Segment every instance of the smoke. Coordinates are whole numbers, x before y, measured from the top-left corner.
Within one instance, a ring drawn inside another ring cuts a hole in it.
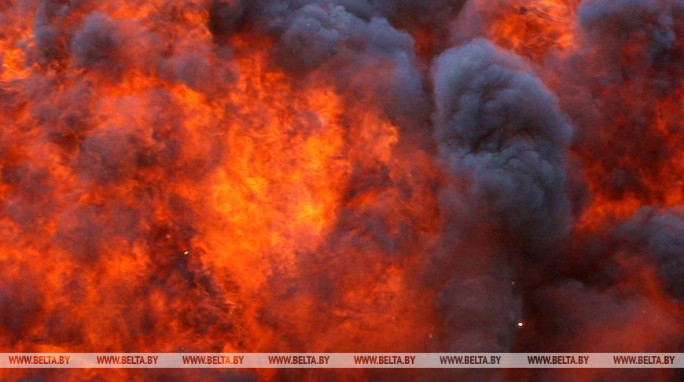
[[[488,214],[505,228],[510,236],[519,240],[533,251],[556,239],[567,230],[568,204],[565,194],[564,156],[571,130],[560,112],[556,100],[521,60],[498,50],[484,40],[477,40],[465,46],[447,51],[437,59],[433,73],[436,103],[435,134],[441,157],[447,161],[448,171],[457,182],[467,182],[464,192],[478,213],[476,219]]]
[[[682,352],[684,251],[682,98],[684,2],[674,0],[544,0],[486,1],[283,0],[261,1],[215,0],[104,2],[22,0],[0,4],[0,344],[5,351],[304,352]],[[196,379],[383,379],[546,380],[629,379],[677,380],[668,370],[545,370],[442,372],[328,371],[317,376],[308,371],[270,370],[203,374]],[[138,375],[123,370],[110,377],[91,370],[62,374],[61,380],[190,377],[161,370]],[[8,380],[54,378],[49,371],[0,372]]]
[[[455,336],[449,351],[482,351],[493,348],[499,351],[510,351],[520,317],[520,297],[513,295],[511,284],[517,278],[514,266],[551,254],[544,252],[568,230],[568,203],[565,193],[564,153],[567,147],[570,130],[559,110],[555,99],[520,59],[500,50],[485,40],[476,40],[466,45],[446,51],[436,60],[433,72],[436,110],[435,119],[435,139],[450,183],[440,192],[440,205],[446,219],[444,228],[445,245],[434,266],[442,273],[446,285],[441,304],[447,312],[447,332]],[[497,237],[496,245],[490,242],[491,237]],[[483,305],[484,300],[498,303]]]

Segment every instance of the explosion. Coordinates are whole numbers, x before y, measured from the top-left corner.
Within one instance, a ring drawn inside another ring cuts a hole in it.
[[[365,352],[684,352],[684,344],[684,88],[684,2],[677,0],[395,0],[154,0],[150,1],[6,0],[0,6],[0,345],[5,352]],[[14,370],[0,370],[2,380],[434,380],[678,380],[683,375],[668,369],[390,370]]]

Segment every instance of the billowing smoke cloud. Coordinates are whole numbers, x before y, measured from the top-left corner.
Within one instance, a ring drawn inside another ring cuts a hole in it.
[[[433,71],[436,111],[434,118],[439,157],[448,178],[446,187],[440,191],[440,206],[445,216],[442,242],[433,263],[443,288],[440,298],[440,305],[444,312],[448,350],[453,352],[492,349],[503,352],[511,350],[521,318],[521,299],[512,286],[519,277],[518,272],[532,274],[534,270],[514,269],[520,265],[539,261],[540,256],[552,256],[547,250],[568,230],[568,203],[565,193],[564,155],[570,134],[570,127],[559,110],[555,99],[522,60],[497,48],[485,40],[476,40],[464,46],[448,50],[436,60]]]
[[[511,239],[518,240],[531,251],[539,250],[565,232],[568,222],[568,204],[565,195],[564,155],[570,135],[570,128],[558,109],[556,100],[520,59],[500,51],[485,40],[477,40],[463,47],[448,51],[439,57],[434,68],[434,80],[436,104],[435,133],[440,155],[446,160],[448,169],[457,183],[465,183],[465,194],[475,208],[475,220],[487,214],[498,221],[492,223],[502,225]]]
[[[684,160],[682,127],[684,4],[676,0],[514,0],[398,0],[215,0],[104,2],[25,0],[0,4],[0,345],[6,351],[295,352],[681,352],[683,344]],[[110,376],[89,370],[65,374],[27,370],[0,373],[4,379],[111,379],[378,380],[452,379],[471,380],[678,380],[669,370],[615,371],[545,370],[442,372],[329,371],[319,375],[302,370],[189,374],[159,370],[137,375],[121,370]]]
[[[628,221],[619,226],[615,231],[614,236],[619,248],[634,256],[646,258],[648,263],[654,268],[663,289],[674,298],[681,300],[684,296],[684,264],[681,255],[684,251],[682,247],[683,245],[684,216],[680,208],[659,212],[651,208],[646,208],[639,211]]]

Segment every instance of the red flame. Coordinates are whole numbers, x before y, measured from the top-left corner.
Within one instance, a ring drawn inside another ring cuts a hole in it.
[[[8,1],[0,5],[0,347],[11,352],[243,352],[618,351],[680,351],[684,322],[681,301],[684,147],[682,131],[684,8],[674,1],[644,0],[620,4],[605,0],[432,1],[328,1],[252,2],[233,0],[94,2]],[[544,371],[489,373],[504,378],[602,378],[619,372]],[[64,380],[165,377],[164,370],[138,376],[121,369],[110,374],[83,370],[63,375]],[[15,380],[34,375],[53,377],[50,371],[2,371],[3,378]],[[293,375],[274,370],[241,374],[274,380]],[[459,65],[484,78],[464,79],[448,71]],[[342,371],[355,378],[397,377],[392,374]],[[650,370],[643,375],[656,381],[672,378],[671,372]],[[441,78],[454,81],[453,88],[434,83]],[[574,133],[571,141],[562,136],[566,128]],[[211,372],[196,378],[227,377]]]

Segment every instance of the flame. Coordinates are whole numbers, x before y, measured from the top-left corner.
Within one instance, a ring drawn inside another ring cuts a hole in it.
[[[0,13],[0,347],[11,352],[419,352],[499,346],[496,351],[639,351],[666,348],[681,337],[681,296],[662,273],[674,272],[677,229],[684,197],[683,86],[679,64],[682,54],[680,15],[664,0],[641,12],[603,14],[623,5],[612,2],[591,13],[598,0],[539,0],[444,2],[253,2],[230,0],[157,1],[125,2],[3,2]],[[464,85],[456,72],[438,76],[463,87],[463,95],[430,83],[429,71],[450,70],[451,59],[484,63],[488,78]],[[111,374],[82,370],[59,377],[65,380],[138,378],[124,369]],[[313,376],[266,370],[245,372],[266,380]],[[434,64],[445,50],[470,44],[474,38],[478,49],[462,49],[439,69]],[[14,381],[48,372],[4,370],[0,376]],[[600,370],[584,375],[568,371],[567,380],[606,376]],[[343,371],[343,377],[387,377],[383,374]],[[207,373],[193,379],[221,379],[227,375]],[[476,122],[457,117],[466,108]],[[658,241],[640,237],[656,230]],[[621,17],[637,18],[620,25]]]
[[[632,87],[628,84],[621,88],[614,88],[605,90],[605,97],[619,97],[625,104],[634,106],[646,120],[646,125],[642,130],[635,132],[638,136],[626,135],[622,132],[633,130],[634,121],[626,116],[619,116],[600,128],[596,133],[600,137],[596,143],[597,147],[578,146],[575,151],[579,161],[587,164],[584,173],[593,199],[580,218],[579,226],[595,229],[601,222],[625,220],[643,206],[656,205],[667,207],[674,207],[683,204],[684,179],[682,176],[684,152],[679,126],[681,113],[678,106],[682,99],[682,92],[678,88],[670,94],[649,104],[635,98]],[[622,183],[628,183],[616,192],[615,183]],[[610,152],[610,159],[599,160]]]
[[[517,0],[492,2],[484,1],[475,1],[468,4],[482,25],[484,35],[503,48],[510,50],[535,62],[543,62],[550,53],[564,54],[577,48],[575,15],[579,0]],[[463,21],[468,24],[468,19]]]
[[[299,84],[282,71],[270,68],[267,54],[272,42],[257,35],[244,34],[231,39],[235,50],[229,66],[235,81],[209,89],[172,81],[145,66],[144,55],[136,56],[113,78],[105,68],[73,68],[56,78],[55,103],[65,103],[84,86],[87,96],[79,106],[90,113],[84,127],[56,126],[63,136],[43,137],[29,105],[4,115],[15,144],[3,164],[5,173],[23,161],[49,188],[36,197],[50,204],[30,229],[10,217],[3,218],[3,285],[31,284],[29,290],[9,295],[27,304],[23,315],[46,317],[45,325],[32,320],[3,328],[2,347],[19,351],[273,351],[284,347],[282,328],[304,344],[311,332],[297,322],[317,327],[318,339],[297,350],[382,349],[406,348],[429,334],[423,329],[431,308],[419,290],[410,291],[417,278],[409,269],[420,265],[420,249],[405,249],[396,260],[358,248],[335,247],[330,241],[343,209],[382,214],[394,236],[409,232],[391,221],[414,219],[420,226],[413,233],[435,229],[430,223],[435,213],[433,196],[420,183],[408,198],[401,190],[372,187],[349,196],[357,168],[384,172],[396,182],[414,183],[412,172],[434,173],[428,155],[415,151],[413,165],[397,158],[398,128],[375,110],[360,107],[350,116],[347,102],[329,79],[322,76]],[[311,269],[300,269],[308,262],[334,267],[340,256],[363,267],[331,282],[337,303],[323,323],[316,324],[321,296],[309,289],[283,302],[284,286],[272,280],[290,280],[294,288],[303,288]],[[98,9],[122,36],[136,35],[137,21],[154,17],[155,7],[130,8],[104,5]],[[178,13],[178,34],[185,34],[177,49],[210,43],[211,36],[205,27],[207,13],[194,9]],[[21,50],[12,47],[5,54],[5,81],[27,80],[33,70],[21,66]],[[1,189],[8,203],[31,203],[33,196],[5,182]],[[15,45],[31,31],[3,38],[4,47]],[[386,336],[414,326],[418,334]],[[116,139],[115,147],[98,147],[99,140]],[[263,316],[278,314],[281,324],[274,325]],[[137,55],[147,42],[129,47]],[[217,57],[208,57],[212,65],[221,66]],[[38,258],[44,266],[31,266]]]

